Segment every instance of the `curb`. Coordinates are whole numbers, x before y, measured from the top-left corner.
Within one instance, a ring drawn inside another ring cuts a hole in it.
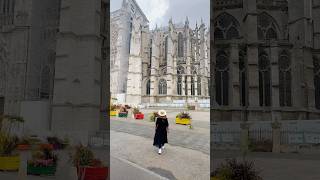
[[[134,167],[146,173],[156,177],[162,180],[169,180],[169,179],[158,174],[152,171],[142,167],[134,163],[122,158],[116,157],[111,155],[110,157],[118,160],[123,162],[124,163],[129,164],[129,165]]]

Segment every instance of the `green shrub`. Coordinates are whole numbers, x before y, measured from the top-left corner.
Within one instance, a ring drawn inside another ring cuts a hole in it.
[[[0,132],[0,156],[8,156],[12,155],[12,153],[15,149],[18,143],[18,138],[15,136],[10,136],[9,134],[3,133]]]
[[[239,163],[236,159],[232,159],[230,160],[226,160],[226,162],[221,164],[213,173],[212,175],[218,179],[221,180],[262,180],[262,179],[259,175],[259,174],[254,168],[254,164],[255,163],[246,161],[240,162]]]

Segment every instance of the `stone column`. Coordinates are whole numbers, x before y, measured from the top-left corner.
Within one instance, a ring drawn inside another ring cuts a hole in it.
[[[249,150],[249,126],[250,124],[246,122],[244,122],[240,124],[241,132],[241,136],[240,134],[241,138],[240,140],[241,150],[242,154],[246,154]]]
[[[239,84],[240,86],[239,79],[239,49],[238,44],[231,44],[230,47],[230,61],[229,65],[230,69],[229,72],[230,76],[229,77],[231,78],[229,82],[230,84],[229,88],[230,86],[229,97],[230,97],[229,101],[231,106],[234,107],[239,107],[240,105],[240,89]]]
[[[270,57],[271,75],[271,87],[272,103],[271,120],[280,119],[281,119],[281,114],[278,112],[274,110],[276,110],[280,108],[279,89],[279,65],[278,63],[279,59],[279,55],[278,53],[279,51],[276,43],[272,43],[270,49]]]
[[[279,121],[275,121],[271,124],[272,128],[272,137],[273,143],[272,152],[276,153],[280,153],[281,151],[281,123],[277,122]]]

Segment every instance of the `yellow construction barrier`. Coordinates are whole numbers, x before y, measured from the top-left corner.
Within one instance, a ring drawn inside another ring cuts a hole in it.
[[[1,157],[0,155],[0,170],[9,171],[14,171],[19,170],[20,163],[20,159],[19,155],[15,156],[5,156]]]

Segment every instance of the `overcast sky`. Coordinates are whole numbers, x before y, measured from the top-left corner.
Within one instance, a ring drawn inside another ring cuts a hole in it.
[[[150,23],[150,28],[154,28],[156,24],[160,27],[161,26],[167,26],[169,20],[171,16],[174,23],[185,22],[186,16],[188,16],[190,26],[195,28],[196,21],[200,24],[201,17],[203,20],[207,27],[208,26],[210,17],[210,0],[135,0],[138,4],[147,17]],[[110,8],[111,12],[120,9],[123,0],[111,0]]]

